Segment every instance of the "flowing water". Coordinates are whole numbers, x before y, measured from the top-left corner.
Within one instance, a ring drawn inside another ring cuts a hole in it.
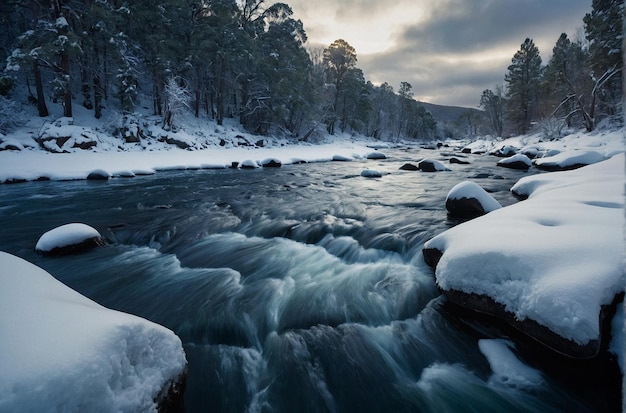
[[[169,171],[130,179],[103,181],[38,182],[0,186],[0,249],[15,254],[44,268],[62,282],[103,305],[150,319],[173,330],[182,339],[190,368],[184,404],[188,412],[394,412],[611,411],[620,388],[614,379],[597,382],[603,371],[589,379],[589,364],[563,361],[519,337],[514,337],[521,360],[541,371],[541,382],[524,386],[496,377],[478,346],[478,339],[515,336],[511,331],[453,310],[436,288],[432,270],[423,263],[421,249],[424,241],[458,223],[447,218],[444,200],[450,188],[462,180],[474,179],[504,205],[517,202],[507,189],[526,173],[495,167],[496,157],[468,155],[469,165],[452,165],[453,172],[429,173],[399,171],[401,164],[425,157],[447,160],[451,153],[415,149],[387,150],[387,160],[290,165],[278,169]],[[110,244],[80,255],[58,258],[42,257],[32,251],[41,233],[68,222],[83,222],[97,228]],[[366,179],[359,175],[367,167],[389,173],[378,179]]]

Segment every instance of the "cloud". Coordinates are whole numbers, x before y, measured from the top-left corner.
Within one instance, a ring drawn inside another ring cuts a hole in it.
[[[483,90],[502,83],[512,57],[526,37],[532,38],[539,48],[544,63],[548,61],[553,46],[563,31],[575,39],[576,29],[583,26],[582,18],[591,8],[591,0],[396,0],[392,2],[369,0],[315,0],[291,0],[295,18],[302,19],[311,43],[330,44],[334,39],[343,38],[356,48],[358,59],[358,66],[362,68],[367,78],[377,84],[386,82],[397,89],[401,80],[411,83],[416,98],[434,103],[475,107]]]

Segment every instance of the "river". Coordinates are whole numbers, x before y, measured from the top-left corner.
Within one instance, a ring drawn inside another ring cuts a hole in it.
[[[35,263],[72,288],[107,307],[135,314],[169,327],[182,338],[190,369],[184,403],[187,412],[483,412],[521,411],[562,412],[610,411],[615,405],[616,380],[602,382],[585,376],[590,364],[554,360],[549,353],[493,323],[454,311],[436,288],[432,270],[422,261],[421,250],[424,241],[458,223],[446,217],[445,197],[454,184],[470,178],[486,189],[504,206],[518,201],[507,191],[514,182],[528,173],[496,167],[497,157],[468,155],[469,165],[451,165],[452,172],[431,173],[400,171],[400,165],[426,157],[447,161],[453,149],[427,150],[414,148],[386,150],[387,160],[300,164],[256,170],[204,170],[160,172],[154,175],[103,181],[34,182],[0,186],[0,249]],[[43,232],[68,222],[82,222],[94,227],[111,243],[84,254],[58,258],[43,257],[34,253],[34,246]],[[477,342],[482,338],[512,338],[518,345],[520,359],[541,373],[541,383],[526,387],[496,380]],[[379,179],[362,178],[359,173],[369,167],[386,173]]]

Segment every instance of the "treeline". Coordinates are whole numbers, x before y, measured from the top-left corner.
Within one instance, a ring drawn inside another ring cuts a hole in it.
[[[17,86],[26,86],[30,102],[37,105],[40,117],[48,116],[49,102],[63,105],[64,116],[72,117],[72,105],[79,102],[99,119],[113,103],[123,112],[131,113],[148,100],[151,111],[163,118],[164,127],[175,128],[178,117],[184,111],[222,123],[225,118],[235,118],[250,132],[260,134],[277,133],[305,140],[316,130],[324,128],[330,133],[355,132],[379,138],[429,138],[435,136],[437,125],[431,114],[412,98],[411,85],[403,81],[397,93],[387,84],[376,86],[366,80],[362,71],[356,65],[356,51],[345,41],[337,40],[323,50],[309,51],[304,47],[307,37],[301,21],[293,19],[290,7],[283,3],[268,4],[263,0],[4,0],[0,5],[0,22],[2,26],[0,56],[7,63],[0,81],[0,94],[10,99]]]
[[[592,132],[602,121],[614,126],[623,126],[622,96],[623,38],[624,0],[593,0],[591,11],[583,17],[584,34],[573,40],[564,33],[557,40],[548,63],[544,66],[538,49],[530,37],[525,40],[513,58],[504,79],[507,86],[497,85],[494,90],[488,89],[483,92],[480,101],[480,108],[484,110],[487,120],[487,130],[497,136],[525,133],[534,128],[541,128],[546,135],[557,137],[565,126],[583,127]]]

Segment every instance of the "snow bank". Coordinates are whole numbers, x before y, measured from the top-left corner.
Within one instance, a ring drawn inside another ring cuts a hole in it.
[[[431,266],[437,261],[427,257],[433,250],[442,253],[436,268],[436,283],[444,290],[489,297],[519,320],[531,319],[562,337],[581,345],[600,339],[599,317],[602,305],[609,305],[617,294],[624,290],[625,280],[622,265],[624,214],[624,153],[606,161],[573,171],[536,175],[523,178],[513,188],[514,192],[528,195],[528,199],[457,226],[437,236],[425,244],[425,257]]]
[[[341,142],[318,145],[298,144],[281,147],[247,148],[225,148],[217,147],[209,149],[191,151],[173,148],[169,150],[126,152],[97,152],[84,151],[77,153],[63,153],[53,154],[41,151],[0,151],[0,183],[15,180],[34,180],[43,177],[54,180],[86,179],[90,172],[99,169],[107,171],[113,176],[119,176],[122,172],[129,171],[139,176],[145,172],[152,173],[156,170],[212,168],[228,168],[234,161],[240,164],[245,160],[252,160],[258,163],[265,159],[272,158],[286,160],[283,164],[303,162],[321,162],[330,161],[336,156],[348,160],[363,158],[371,149],[364,143]]]
[[[95,229],[85,224],[79,223],[69,223],[48,231],[41,236],[35,247],[36,251],[46,252],[82,243],[89,240],[101,238],[101,234]]]
[[[603,155],[595,151],[581,150],[572,150],[559,153],[553,156],[545,157],[535,160],[535,165],[541,169],[554,171],[555,170],[564,170],[575,169],[584,166],[600,162],[606,159]]]
[[[186,362],[180,339],[170,330],[138,317],[105,308],[65,286],[42,269],[8,253],[0,252],[0,367],[0,412],[50,412],[54,411],[73,412],[156,412],[155,400],[162,390],[183,372]]]

